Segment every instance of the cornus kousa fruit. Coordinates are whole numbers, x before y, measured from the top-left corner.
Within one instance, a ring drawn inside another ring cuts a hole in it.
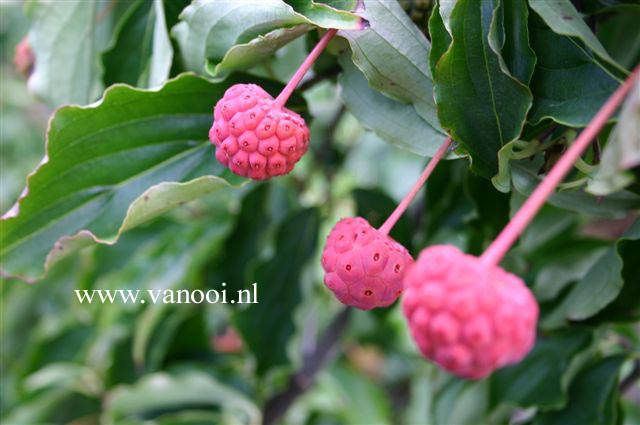
[[[377,307],[385,307],[391,305],[402,292],[402,281],[406,268],[414,261],[408,251],[400,244],[374,228],[362,217],[341,219],[334,227],[328,236],[322,257],[322,266],[325,272],[324,283],[342,303],[362,309],[367,310]]]
[[[463,253],[453,246],[434,246],[423,250],[418,259],[406,272],[404,281],[405,287],[402,302],[403,312],[407,319],[412,337],[423,355],[453,374],[466,378],[477,379],[487,376],[498,368],[521,360],[534,345],[538,312],[538,305],[532,294],[520,278],[503,270],[498,266],[485,263],[479,258]]]
[[[347,218],[338,222],[329,234],[322,256],[322,263],[325,273],[324,283],[343,304],[366,310],[378,307],[386,307],[392,304],[402,292],[402,278],[407,267],[413,262],[413,258],[405,248],[387,235],[421,188],[437,164],[446,153],[452,141],[448,137],[442,144],[410,191],[378,230],[374,229],[364,218]]]
[[[337,31],[333,29],[326,32],[275,100],[259,86],[254,84],[237,84],[229,88],[222,99],[218,101],[214,109],[214,122],[209,132],[209,138],[216,148],[216,158],[221,164],[230,168],[235,174],[253,179],[262,180],[289,173],[309,148],[309,130],[303,118],[284,106],[290,95]]]
[[[208,136],[216,148],[216,157],[221,164],[230,168],[235,174],[260,180],[289,173],[308,149],[309,141],[309,130],[303,118],[296,113],[275,103],[273,98],[259,86],[254,84],[236,84],[227,90],[223,98],[219,100],[214,109],[214,123]]]

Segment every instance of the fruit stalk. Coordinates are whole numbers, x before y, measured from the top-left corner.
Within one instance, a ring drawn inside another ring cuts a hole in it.
[[[450,137],[448,137],[437,150],[435,154],[430,160],[419,178],[409,192],[383,224],[378,230],[382,235],[387,235],[411,203],[439,162],[445,155],[452,141]]]
[[[330,41],[337,33],[337,29],[329,29],[323,36],[312,50],[304,61],[275,100],[275,104],[279,106],[284,106],[291,95],[302,79],[311,67],[321,53],[326,47]]]
[[[482,255],[481,260],[486,264],[497,265],[532,220],[536,214],[556,188],[562,181],[577,160],[606,123],[608,119],[615,111],[633,86],[634,81],[640,73],[640,66],[638,66],[627,79],[613,94],[597,113],[585,129],[559,160],[497,237]]]

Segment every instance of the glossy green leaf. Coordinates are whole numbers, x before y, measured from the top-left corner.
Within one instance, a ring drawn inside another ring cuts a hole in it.
[[[2,220],[2,272],[32,280],[41,275],[46,256],[53,249],[65,253],[65,244],[55,245],[63,237],[78,235],[86,242],[90,238],[98,242],[114,243],[121,232],[155,216],[176,205],[229,185],[226,180],[218,177],[197,178],[210,174],[221,174],[223,169],[215,160],[207,136],[212,119],[211,110],[214,103],[235,80],[216,85],[190,75],[183,75],[155,91],[143,91],[124,86],[115,86],[108,90],[100,103],[86,107],[66,107],[57,111],[50,124],[48,135],[48,159],[28,179],[28,192]],[[72,238],[64,243],[78,243]]]
[[[318,21],[296,11],[282,0],[253,0],[238,2],[210,2],[202,0],[196,0],[182,12],[180,23],[175,26],[172,33],[180,46],[184,63],[188,70],[200,72],[205,68],[213,72],[219,72],[216,67],[232,47],[248,43],[257,38],[280,28],[288,28],[303,24],[344,29],[360,28],[361,19],[349,12],[336,10],[331,8],[320,11],[316,7],[312,7],[314,16]],[[260,46],[280,47],[284,41],[280,41]],[[275,33],[278,39],[291,34],[287,31]],[[254,64],[260,61],[247,56],[242,59]],[[302,9],[307,10],[303,5],[312,3],[308,2],[298,2]],[[340,16],[339,21],[333,18]]]
[[[640,260],[640,251],[636,248],[640,248],[640,221],[637,221],[614,246],[607,250],[592,264],[582,279],[577,282],[558,306],[541,320],[541,325],[547,328],[555,328],[563,325],[568,321],[580,321],[595,315],[615,299],[625,285],[635,285],[635,279],[625,282],[622,272],[625,261],[633,262]]]
[[[235,423],[242,423],[250,425],[259,424],[261,419],[261,414],[257,407],[241,393],[234,389],[219,382],[206,373],[192,371],[176,375],[161,373],[147,375],[133,385],[122,386],[115,389],[110,393],[105,408],[103,419],[105,424],[118,424],[132,420],[149,419],[155,418],[167,411],[191,411],[204,410],[221,412]]]
[[[314,209],[305,209],[286,218],[277,233],[275,250],[272,258],[258,265],[250,281],[256,283],[258,302],[235,314],[235,320],[244,339],[255,356],[257,364],[257,372],[262,374],[272,367],[287,363],[287,345],[294,331],[293,313],[301,298],[301,287],[300,280],[303,268],[314,254],[318,240],[319,220],[318,211]],[[284,257],[287,262],[281,262]]]
[[[616,424],[617,406],[613,398],[617,392],[618,377],[620,369],[626,358],[620,354],[604,358],[583,368],[573,380],[570,385],[568,392],[568,403],[562,410],[543,413],[536,419],[535,424],[546,425],[574,423],[603,425]]]
[[[370,86],[396,99],[413,105],[420,116],[433,128],[439,129],[439,125],[432,93],[432,81],[428,63],[430,44],[424,35],[412,22],[398,3],[393,1],[363,0],[364,8],[363,17],[369,21],[370,27],[364,30],[339,32],[349,41],[352,52],[352,60],[365,76]]]
[[[598,64],[590,53],[584,50],[580,44],[571,38],[557,34],[534,14],[531,14],[529,27],[531,43],[537,57],[537,64],[530,86],[534,96],[534,102],[528,118],[531,123],[536,123],[548,118],[565,125],[577,127],[586,126],[595,114],[617,87],[619,83]]]
[[[623,189],[634,181],[633,173],[628,170],[640,164],[640,81],[635,86],[623,105],[617,125],[611,133],[602,155],[599,169],[588,183],[587,191],[596,195],[606,195]]]
[[[491,376],[490,381],[491,403],[494,407],[500,403],[513,403],[521,407],[538,406],[542,408],[557,407],[562,406],[566,401],[566,390],[563,386],[563,377],[574,355],[585,349],[592,339],[591,333],[587,331],[573,330],[572,331],[548,336],[539,336],[535,346],[529,354],[519,363],[499,370]]]
[[[364,76],[350,61],[343,57],[340,61],[343,69],[339,80],[342,98],[350,112],[361,122],[364,127],[374,131],[383,140],[401,148],[425,156],[433,156],[446,137],[438,128],[434,127],[422,118],[411,104],[406,104],[390,98],[369,87]],[[377,105],[373,109],[371,105]]]
[[[29,79],[28,85],[31,91],[52,106],[58,106],[64,104],[86,104],[98,98],[103,87],[100,80],[101,72],[98,61],[100,50],[105,47],[108,41],[111,23],[107,8],[109,2],[105,0],[85,1],[48,2],[41,0],[30,0],[26,5],[25,10],[32,22],[29,41],[36,57],[37,65]]]
[[[557,0],[545,1],[529,0],[529,5],[544,21],[555,33],[566,36],[575,38],[579,40],[598,56],[600,59],[623,73],[626,71],[614,60],[604,48],[596,36],[585,22],[580,14],[570,0]]]
[[[159,85],[168,78],[173,58],[173,48],[170,41],[165,18],[164,4],[162,0],[139,0],[132,2],[114,30],[114,39],[109,49],[103,54],[104,78],[106,85],[111,85],[115,83],[125,83],[142,87],[153,87]]]
[[[504,36],[497,17],[502,13],[499,3],[484,1],[458,0],[451,15],[452,42],[447,50],[438,61],[434,78],[436,100],[441,124],[471,156],[473,170],[485,177],[491,177],[498,172],[498,151],[504,145],[516,139],[522,130],[527,112],[531,105],[531,94],[528,88],[511,75],[501,55]],[[527,46],[521,46],[520,50],[524,50]]]

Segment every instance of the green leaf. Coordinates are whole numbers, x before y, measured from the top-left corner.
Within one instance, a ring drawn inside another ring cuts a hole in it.
[[[26,5],[25,11],[32,23],[29,35],[29,41],[36,57],[37,65],[29,79],[28,85],[31,91],[52,106],[71,103],[76,104],[85,104],[96,99],[102,91],[100,79],[101,72],[98,61],[99,53],[107,45],[110,26],[110,17],[104,13],[108,6],[108,0],[86,1],[49,2],[41,0],[30,0]]]
[[[571,283],[584,279],[597,261],[604,255],[607,248],[602,246],[602,243],[594,241],[583,241],[572,239],[567,246],[554,248],[553,253],[550,258],[546,258],[543,267],[538,271],[533,287],[536,298],[540,301],[552,301]]]
[[[623,105],[617,125],[610,134],[607,144],[603,152],[599,169],[588,183],[587,191],[596,195],[607,195],[623,189],[635,180],[632,172],[627,170],[640,165],[640,82],[637,82]]]
[[[339,32],[349,41],[352,52],[352,60],[365,76],[370,86],[402,102],[413,104],[419,115],[432,127],[439,130],[439,124],[432,92],[432,81],[428,63],[430,44],[424,35],[412,22],[398,3],[393,1],[364,0],[364,17],[370,22],[370,27],[364,30]]]
[[[467,381],[455,378],[450,380],[436,393],[433,401],[432,418],[432,423],[443,424],[470,425],[486,422],[485,416],[487,411],[489,400],[489,388],[487,380],[475,381]]]
[[[215,160],[207,135],[212,121],[211,110],[213,105],[229,86],[243,80],[234,79],[221,84],[213,84],[195,76],[183,75],[171,81],[157,91],[138,90],[125,86],[115,86],[107,90],[102,102],[86,107],[66,107],[58,110],[51,121],[48,136],[48,159],[28,179],[28,192],[1,221],[2,273],[8,275],[18,275],[31,280],[42,275],[45,258],[53,248],[64,253],[66,243],[79,243],[77,238],[67,239],[62,245],[54,246],[64,236],[80,235],[84,244],[91,239],[103,243],[114,243],[122,232],[179,204],[230,185],[225,179],[213,176],[197,179],[212,173],[221,174],[223,169]],[[267,89],[275,88],[266,84]]]
[[[241,70],[248,69],[257,64],[266,61],[277,50],[295,39],[311,30],[312,26],[303,24],[287,28],[279,28],[258,37],[246,43],[238,44],[230,48],[224,56],[222,60],[211,69],[211,63],[207,62],[207,69],[210,74],[216,77],[222,77],[227,75],[236,70]]]
[[[286,218],[278,230],[274,254],[272,258],[258,265],[251,281],[256,284],[258,302],[250,305],[246,310],[235,312],[235,320],[244,340],[256,357],[257,372],[262,374],[271,367],[287,363],[287,345],[295,330],[293,314],[301,298],[301,281],[302,269],[313,256],[318,241],[319,217],[317,209],[305,209]]]
[[[529,27],[531,43],[538,60],[530,86],[534,96],[534,101],[528,118],[530,123],[534,124],[548,118],[564,125],[578,127],[586,126],[598,110],[618,86],[618,82],[601,67],[590,53],[586,51],[579,43],[569,37],[558,35],[539,18],[531,14]],[[533,4],[542,4],[547,3],[534,1]]]
[[[545,1],[529,0],[529,5],[544,21],[555,33],[566,36],[575,38],[579,40],[598,56],[597,57],[624,75],[626,72],[608,53],[604,48],[598,39],[585,22],[570,0],[559,0]]]
[[[295,9],[295,11],[305,16],[316,25],[325,28],[354,29],[361,29],[364,23],[360,17],[353,13],[347,11],[344,7],[338,8],[331,6],[326,2],[311,0],[284,0]]]
[[[526,0],[508,0],[502,2],[502,12],[504,16],[498,13],[496,17],[497,27],[504,26],[504,36],[498,31],[498,36],[501,47],[501,54],[511,74],[523,84],[528,85],[533,74],[536,61],[536,55],[530,45],[528,27],[528,16],[529,14]]]
[[[630,32],[626,30],[640,21],[640,5],[636,4],[626,4],[622,3],[602,9],[595,17],[600,18],[597,27],[597,34],[605,48],[615,60],[627,69],[631,69],[640,62],[640,32]]]
[[[591,266],[580,281],[575,284],[560,304],[541,321],[541,325],[546,328],[554,328],[562,326],[568,321],[577,321],[584,320],[595,315],[615,299],[625,285],[633,285],[635,279],[625,282],[622,272],[625,260],[623,250],[634,256],[630,261],[638,261],[640,257],[640,221],[636,222],[614,246],[604,252]],[[626,244],[632,244],[631,248]]]
[[[360,29],[361,19],[347,11],[329,11],[325,8],[320,12],[317,7],[312,7],[313,15],[318,21],[303,15],[281,0],[251,0],[239,2],[230,1],[220,2],[209,2],[202,0],[196,0],[183,11],[180,23],[173,28],[172,33],[180,46],[184,63],[187,69],[200,72],[204,69],[218,73],[217,65],[222,61],[229,50],[236,45],[248,43],[277,29],[294,27],[302,24],[343,29]],[[291,34],[287,32],[279,32],[277,38]],[[280,41],[266,46],[281,47]],[[257,62],[245,56],[245,61]],[[310,2],[297,2],[301,6]],[[340,16],[340,21],[335,20],[335,16]]]
[[[451,42],[451,36],[446,27],[442,17],[442,9],[441,2],[437,1],[434,7],[431,15],[429,19],[429,32],[432,45],[429,55],[429,62],[431,75],[435,75],[436,66],[438,61],[448,49]]]
[[[115,30],[114,39],[110,48],[102,56],[105,73],[104,80],[107,86],[120,82],[142,87],[153,87],[159,85],[168,78],[173,58],[173,50],[168,33],[163,2],[162,0],[138,0],[130,4],[126,12],[121,18]]]
[[[548,336],[540,336],[531,352],[519,363],[499,370],[491,376],[490,381],[491,405],[495,407],[501,403],[513,403],[521,407],[538,406],[542,408],[557,407],[564,405],[566,398],[566,390],[563,386],[562,381],[572,359],[579,352],[586,348],[592,339],[591,332],[579,330],[571,330],[571,331]]]
[[[437,63],[434,79],[436,101],[441,125],[471,154],[473,170],[488,179],[498,172],[498,152],[501,147],[517,138],[522,130],[527,112],[531,105],[532,96],[528,88],[511,75],[501,55],[504,34],[498,19],[502,12],[499,3],[486,1],[460,0],[455,4],[451,17],[452,43]],[[518,47],[518,51],[523,51],[529,46],[523,45]],[[518,43],[526,43],[521,38]]]
[[[373,131],[381,138],[387,142],[406,150],[425,156],[433,156],[446,137],[444,133],[440,132],[438,127],[434,127],[422,118],[411,104],[406,104],[390,98],[369,87],[363,74],[345,57],[341,57],[340,61],[343,71],[339,79],[342,99],[349,110],[365,127]]]
[[[166,373],[159,373],[147,375],[133,385],[129,385],[117,387],[109,394],[102,418],[106,424],[116,424],[134,420],[154,419],[167,412],[181,411],[185,412],[202,410],[217,411],[226,416],[232,423],[259,424],[261,419],[260,412],[253,402],[236,390],[217,381],[212,377],[204,373],[195,371],[189,371],[173,376]]]
[[[582,369],[570,384],[568,395],[568,404],[561,410],[542,413],[534,423],[541,425],[566,424],[590,424],[607,425],[616,423],[617,408],[614,398],[617,394],[617,386],[619,371],[626,358],[620,354],[604,358]]]
[[[583,213],[595,216],[611,218],[621,218],[625,216],[630,209],[637,209],[640,205],[640,197],[628,191],[619,192],[605,197],[597,198],[581,189],[573,191],[563,191],[554,193],[547,201],[551,205],[567,210]],[[542,179],[538,174],[538,170],[541,165],[539,161],[517,161],[511,162],[512,174],[512,181],[514,189],[525,196],[529,196]]]

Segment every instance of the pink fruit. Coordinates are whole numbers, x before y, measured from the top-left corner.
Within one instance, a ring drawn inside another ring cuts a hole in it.
[[[487,376],[496,369],[520,361],[529,351],[535,342],[537,317],[539,310],[536,300],[520,278],[496,266],[482,262],[479,258],[465,254],[453,246],[432,246],[422,251],[418,259],[405,273],[402,306],[413,338],[422,354],[453,374],[466,378],[477,379]]]
[[[322,257],[322,265],[325,272],[324,283],[342,303],[365,310],[391,305],[402,292],[402,279],[407,268],[414,260],[404,247],[389,237],[375,229],[362,217],[341,219],[334,227],[328,236]]]
[[[16,46],[13,60],[14,66],[17,72],[26,78],[32,73],[35,60],[35,56],[26,35]]]
[[[309,143],[309,131],[303,118],[296,113],[275,103],[274,99],[257,84],[236,84],[228,89],[223,98],[219,100],[214,109],[214,122],[209,132],[209,138],[216,147],[216,157],[221,164],[228,167],[236,174],[258,180],[262,180],[289,173],[297,161],[306,153]]]

